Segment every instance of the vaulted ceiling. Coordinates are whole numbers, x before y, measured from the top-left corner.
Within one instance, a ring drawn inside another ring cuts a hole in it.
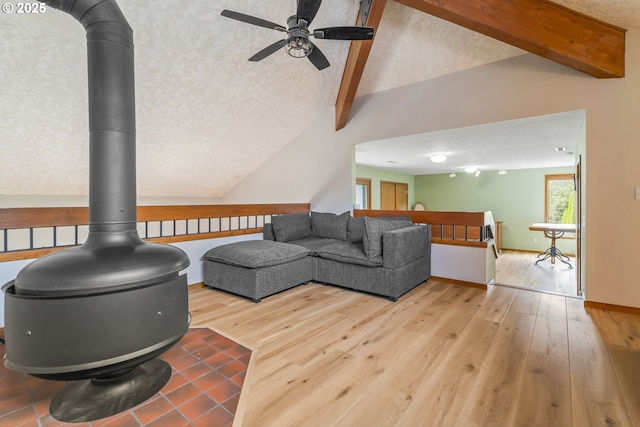
[[[221,9],[231,9],[283,24],[295,10],[294,0],[196,0],[181,3],[123,0],[117,1],[134,30],[136,46],[136,73],[138,196],[221,196],[313,123],[316,116],[334,108],[348,55],[350,42],[318,39],[317,43],[332,66],[319,72],[308,61],[291,58],[281,51],[256,64],[246,59],[281,37],[281,33],[220,17]],[[0,194],[84,195],[88,193],[88,141],[85,29],[67,14],[49,8],[41,15],[6,13],[0,16],[0,107],[2,146],[0,177]],[[355,96],[366,95],[523,54],[523,50],[394,1],[387,1]],[[559,4],[625,29],[640,29],[640,0],[555,0]],[[325,0],[310,28],[355,24],[360,2],[356,0]]]

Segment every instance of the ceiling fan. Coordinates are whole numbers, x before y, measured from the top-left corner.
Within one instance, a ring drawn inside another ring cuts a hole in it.
[[[317,46],[312,43],[308,38],[342,40],[369,40],[373,38],[374,28],[370,27],[346,26],[315,29],[312,33],[308,28],[315,16],[323,0],[298,0],[296,14],[288,18],[287,27],[259,18],[225,9],[221,14],[226,17],[247,23],[287,33],[287,38],[278,41],[268,46],[251,57],[249,61],[257,62],[274,53],[279,49],[283,47],[290,56],[298,58],[307,57],[318,70],[322,70],[330,65],[327,59]]]

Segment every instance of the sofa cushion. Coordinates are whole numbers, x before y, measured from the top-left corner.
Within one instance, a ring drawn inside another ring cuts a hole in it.
[[[347,241],[354,243],[362,243],[364,236],[364,217],[351,217],[350,215],[347,228]]]
[[[294,213],[292,214],[285,214],[272,217],[271,221],[276,241],[281,242],[286,242],[311,236],[312,234],[310,217],[308,213]]]
[[[365,254],[370,261],[382,262],[382,254],[383,250],[382,245],[382,236],[385,232],[406,227],[412,226],[413,222],[407,217],[406,219],[400,218],[375,218],[365,217],[365,230],[363,242]]]
[[[308,256],[310,251],[302,246],[266,240],[250,240],[222,245],[211,249],[204,254],[203,258],[207,260],[220,262],[226,264],[249,268],[256,268],[265,267],[282,264],[300,259]]]
[[[329,239],[313,237],[307,237],[301,239],[293,240],[286,243],[301,246],[310,250],[310,255],[315,255],[317,250],[323,247],[335,243],[343,242],[341,240],[335,239]]]
[[[263,240],[268,240],[275,241],[275,233],[274,235],[273,225],[270,223],[265,223],[263,226]]]
[[[321,258],[338,261],[338,262],[361,265],[369,267],[377,267],[382,265],[382,260],[371,261],[366,255],[364,251],[363,244],[357,244],[346,242],[337,242],[323,247],[315,251],[317,255]]]
[[[332,213],[325,213],[315,212],[311,211],[311,225],[313,233],[313,236],[321,238],[336,239],[346,241],[347,239],[347,227],[350,215],[349,211],[339,215]]]

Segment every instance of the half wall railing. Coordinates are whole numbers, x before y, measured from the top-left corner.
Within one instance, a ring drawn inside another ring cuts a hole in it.
[[[140,237],[148,241],[168,243],[242,235],[262,232],[263,225],[271,221],[271,216],[288,213],[309,212],[310,203],[296,203],[292,204],[245,204],[223,205],[137,206],[137,230]],[[88,226],[89,220],[87,207],[52,207],[50,208],[10,208],[0,209],[0,262],[36,258],[55,251],[82,244],[88,235]]]
[[[486,247],[493,243],[495,232],[495,225],[491,211],[479,212],[463,212],[384,210],[354,210],[354,216],[367,216],[371,217],[392,216],[409,216],[415,224],[432,224],[432,242],[442,244],[479,247]]]
[[[272,215],[310,211],[310,203],[287,204],[184,205],[166,206],[137,206],[137,231],[141,238],[149,241],[169,243],[261,233],[264,224],[270,222]],[[52,252],[83,243],[88,234],[88,207],[50,207],[46,208],[12,208],[0,209],[0,262],[36,258]],[[432,224],[432,242],[442,244],[481,247],[487,247],[493,242],[494,224],[491,212],[398,211],[394,210],[354,210],[354,216],[409,216],[415,224]]]

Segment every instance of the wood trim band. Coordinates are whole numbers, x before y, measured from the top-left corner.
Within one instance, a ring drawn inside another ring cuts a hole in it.
[[[456,225],[469,226],[483,226],[488,225],[485,212],[456,212],[434,211],[410,211],[388,210],[354,210],[354,217],[367,216],[371,217],[394,216],[409,216],[414,223]]]
[[[254,204],[204,205],[152,206],[137,206],[137,222],[172,220],[180,220],[202,218],[233,217],[306,212],[310,211],[310,203],[294,203],[290,204]],[[88,207],[56,207],[52,208],[6,208],[0,209],[0,229],[16,229],[38,227],[67,226],[84,225],[89,224]]]
[[[490,246],[494,241],[493,239],[485,241],[480,241],[460,240],[450,239],[432,238],[432,244],[439,244],[446,245],[461,246],[482,248],[486,248]]]
[[[631,314],[640,315],[640,308],[636,307],[624,306],[597,302],[585,300],[584,305],[585,308],[592,308],[620,312]]]
[[[88,224],[88,207],[70,207],[56,208],[6,208],[0,209],[0,229],[16,229],[36,227],[57,226],[65,226],[84,225]]]
[[[0,262],[15,261],[19,260],[34,259],[55,252],[65,249],[71,248],[75,246],[59,246],[61,247],[27,250],[15,251],[3,253],[0,253]]]
[[[310,211],[310,203],[299,203],[297,204],[241,204],[219,205],[155,206],[139,206],[137,211],[138,215],[138,221],[155,221],[213,217],[232,217],[294,213],[306,212]]]
[[[441,282],[470,287],[486,290],[489,288],[486,284],[465,281],[454,279],[435,276],[431,276],[430,279]]]

